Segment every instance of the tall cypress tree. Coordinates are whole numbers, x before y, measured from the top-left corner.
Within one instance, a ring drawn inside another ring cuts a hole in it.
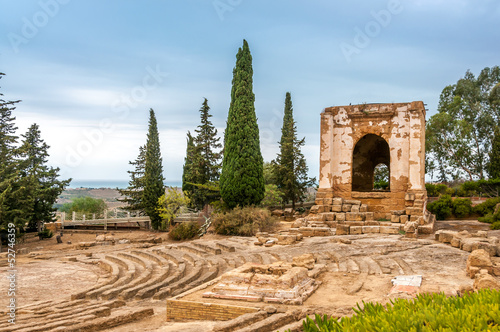
[[[228,207],[232,208],[238,205],[243,206],[259,204],[264,196],[263,159],[261,155],[259,133],[254,105],[255,99],[253,91],[253,79],[252,58],[247,41],[243,40],[243,47],[239,49],[236,58],[236,65],[233,71],[231,98],[224,140],[224,153],[220,183],[221,196]]]
[[[290,91],[286,95],[281,139],[279,143],[280,147],[280,151],[273,163],[277,185],[282,194],[283,201],[287,202],[291,201],[294,209],[296,201],[302,201],[305,196],[308,187],[314,184],[315,178],[308,178],[308,168],[304,156],[301,151],[301,147],[305,144],[305,138],[297,139],[297,128],[293,116],[293,108]]]
[[[489,162],[487,166],[488,170],[489,178],[492,179],[500,179],[500,129],[497,125],[495,131],[491,149],[489,156]]]
[[[193,184],[197,182],[197,177],[195,173],[195,165],[197,157],[197,150],[194,142],[194,138],[188,130],[187,137],[187,141],[186,156],[184,162],[182,180],[182,191],[187,193],[190,197],[194,189],[194,185]]]
[[[211,182],[218,181],[220,176],[220,171],[221,165],[220,160],[222,155],[221,151],[217,152],[222,146],[220,139],[217,135],[217,130],[209,119],[213,116],[209,113],[210,109],[207,99],[205,97],[203,104],[199,111],[200,113],[201,122],[196,131],[197,135],[195,139],[195,144],[200,151],[203,161],[200,172],[203,177],[203,182],[200,184],[204,184],[207,182]]]
[[[134,170],[130,171],[126,171],[130,174],[129,186],[125,189],[118,189],[120,195],[125,197],[119,200],[128,204],[124,208],[125,210],[134,211],[139,211],[140,214],[144,213],[144,209],[142,200],[143,196],[144,184],[144,179],[146,156],[146,146],[139,146],[139,154],[135,161],[129,161],[129,164],[133,166]]]
[[[48,152],[49,146],[45,143],[41,137],[39,128],[37,124],[33,124],[25,135],[21,135],[23,138],[23,142],[20,148],[20,154],[22,159],[20,163],[21,167],[21,181],[22,187],[25,193],[23,196],[25,215],[28,221],[28,229],[40,231],[43,222],[50,222],[54,220],[53,212],[57,211],[53,206],[57,199],[64,189],[70,183],[71,179],[65,180],[58,180],[59,173],[60,168],[53,168],[46,165],[49,156]]]
[[[155,114],[153,109],[150,109],[149,128],[147,137],[146,150],[145,171],[144,178],[143,204],[145,212],[150,218],[153,229],[158,229],[161,224],[161,218],[157,210],[158,200],[165,192],[164,187],[164,181],[160,148],[159,136]]]

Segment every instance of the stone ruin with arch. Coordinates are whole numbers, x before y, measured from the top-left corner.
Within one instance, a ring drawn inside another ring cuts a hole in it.
[[[405,231],[408,237],[416,237],[418,233],[433,233],[435,217],[426,210],[427,194],[425,187],[425,119],[426,111],[422,100],[408,103],[368,104],[328,107],[321,113],[321,134],[319,187],[315,203],[307,220],[309,226],[324,222],[337,228],[336,234],[352,234],[385,232],[390,233]],[[389,187],[385,190],[374,189],[374,170],[380,163],[389,169]]]

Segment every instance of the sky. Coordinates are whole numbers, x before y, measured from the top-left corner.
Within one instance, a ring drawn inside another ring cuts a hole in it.
[[[500,65],[500,2],[496,0],[382,0],[327,1],[269,0],[56,0],[20,1],[0,0],[0,72],[7,74],[0,81],[0,90],[6,100],[22,100],[13,113],[21,135],[34,122],[40,126],[41,136],[50,146],[50,165],[61,169],[61,177],[82,180],[128,180],[129,161],[136,160],[140,146],[146,143],[149,109],[154,108],[157,117],[166,183],[180,181],[185,154],[187,130],[193,132],[200,122],[199,111],[204,98],[208,99],[213,123],[222,137],[224,131],[230,100],[231,83],[236,54],[244,38],[248,41],[253,58],[255,106],[260,132],[261,149],[265,162],[274,159],[279,148],[285,93],[291,92],[299,136],[307,138],[303,151],[308,164],[310,176],[319,176],[320,114],[324,108],[337,105],[423,101],[428,106],[427,119],[436,113],[441,91],[446,86],[454,83],[470,70],[477,75],[483,68]]]

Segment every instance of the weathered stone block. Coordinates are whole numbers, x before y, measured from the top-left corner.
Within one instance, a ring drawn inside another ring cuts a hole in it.
[[[342,205],[332,205],[331,207],[331,211],[334,212],[342,212]]]
[[[393,214],[391,217],[391,222],[394,223],[400,223],[400,215]]]
[[[330,228],[326,227],[318,227],[314,228],[314,233],[313,231],[314,236],[328,236],[332,235],[331,232]]]
[[[342,205],[344,200],[342,199],[344,198],[336,197],[338,198],[333,198],[332,203],[334,205]]]
[[[345,221],[344,223],[345,225],[354,226],[365,226],[365,222],[363,221]]]
[[[324,205],[323,208],[323,212],[326,213],[331,211],[331,206],[327,205]]]
[[[444,231],[440,233],[439,238],[439,242],[446,243],[451,243],[452,240],[458,233],[454,231]]]
[[[335,219],[335,213],[331,212],[326,213],[324,214],[325,216],[325,221],[334,221]]]
[[[311,214],[315,214],[319,213],[320,205],[315,205],[313,206],[312,206],[309,212]]]
[[[334,199],[330,198],[325,198],[324,201],[324,205],[332,205],[332,200]]]
[[[367,226],[380,226],[381,224],[382,223],[375,220],[368,220],[363,223]]]
[[[405,200],[408,201],[414,201],[415,199],[415,194],[413,193],[406,193],[405,196]]]
[[[400,218],[400,222],[401,224],[405,224],[409,220],[408,215],[401,215]]]
[[[368,205],[364,204],[363,203],[360,207],[359,212],[368,212]]]
[[[394,217],[394,215],[399,216],[404,215],[406,211],[404,210],[394,210],[392,211],[391,212],[391,213]]]
[[[351,226],[350,229],[350,233],[351,235],[362,234],[362,226]]]
[[[389,226],[381,226],[380,229],[380,233],[385,234],[399,234],[399,227]]]
[[[364,226],[362,227],[362,231],[364,234],[371,233],[380,233],[380,226]]]
[[[344,213],[336,213],[335,219],[337,220],[335,221],[342,222],[346,220],[346,214]]]
[[[490,257],[489,253],[485,250],[479,249],[480,250],[475,250],[468,256],[466,268],[469,277],[474,278],[476,273],[477,272],[482,269],[486,269],[490,274],[493,269],[493,264]],[[472,267],[478,268],[473,270]]]
[[[359,206],[361,205],[361,201],[357,200],[344,200],[344,204],[356,205]]]
[[[338,224],[336,228],[336,235],[349,235],[350,231],[350,226],[343,224]]]
[[[352,207],[352,205],[348,204],[343,204],[342,207],[342,212],[350,212]]]
[[[281,245],[290,245],[295,243],[297,238],[296,235],[278,235],[278,244]]]
[[[351,212],[358,213],[360,212],[360,206],[356,205],[352,205],[351,210]]]
[[[366,218],[365,217],[363,214],[355,212],[347,212],[346,215],[346,221],[362,221]]]
[[[314,236],[314,228],[312,227],[300,227],[299,230],[301,234],[302,232],[303,237],[309,237]]]
[[[370,221],[374,220],[374,213],[372,212],[365,212],[364,215],[365,215],[365,219],[366,221]]]
[[[430,223],[432,224],[419,225],[418,228],[419,233],[424,234],[430,234],[434,233],[434,223]]]

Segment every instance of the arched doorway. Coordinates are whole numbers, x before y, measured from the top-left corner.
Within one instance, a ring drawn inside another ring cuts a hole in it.
[[[381,137],[373,134],[367,134],[358,141],[353,151],[352,176],[352,191],[374,191],[374,174],[376,166],[382,164],[388,167],[389,174],[388,178],[390,179],[390,151],[388,143]],[[390,182],[387,187],[387,190],[390,190]]]

